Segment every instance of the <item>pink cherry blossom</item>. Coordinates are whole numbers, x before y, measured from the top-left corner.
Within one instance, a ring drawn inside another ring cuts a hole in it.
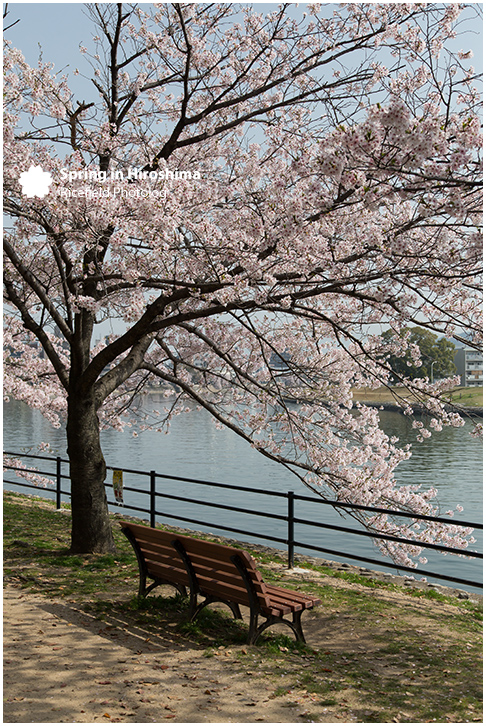
[[[240,12],[230,3],[195,9],[195,5],[158,3],[121,10],[117,4],[89,5],[98,36],[95,53],[79,48],[93,67],[93,97],[77,104],[66,77],[56,76],[49,64],[31,67],[7,41],[5,53],[4,208],[9,220],[5,237],[5,393],[39,410],[55,425],[66,424],[71,467],[74,551],[104,551],[112,549],[103,484],[106,469],[99,441],[99,427],[131,428],[135,437],[149,426],[166,433],[174,416],[186,412],[188,398],[211,413],[217,426],[229,427],[267,457],[281,463],[314,492],[340,501],[434,515],[439,511],[435,490],[396,484],[395,469],[413,453],[381,430],[378,410],[362,405],[353,408],[353,388],[392,386],[390,355],[421,355],[401,333],[410,323],[481,345],[481,127],[474,75],[444,52],[463,10],[459,5],[375,3],[317,6],[290,14],[277,5],[267,16],[245,5]],[[355,515],[372,532],[412,537],[418,544],[376,543],[397,564],[415,566],[427,541],[466,549],[472,532],[455,524],[399,523],[392,515]],[[460,411],[446,410],[441,399],[454,382],[403,378],[393,392],[405,416],[412,413],[411,401],[422,400],[425,414],[415,425],[421,441],[446,426],[462,426]],[[157,380],[172,397],[160,413],[135,411],[136,392]],[[23,196],[19,178],[32,165],[52,176],[51,192],[43,198]],[[95,343],[99,324],[111,320],[113,333]],[[387,327],[396,334],[389,342],[379,334]],[[118,59],[109,73],[104,58]],[[64,169],[77,173],[68,183]],[[99,171],[97,179],[80,172]]]

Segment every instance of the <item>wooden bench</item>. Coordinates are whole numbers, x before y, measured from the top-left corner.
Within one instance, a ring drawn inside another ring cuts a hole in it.
[[[134,548],[139,566],[139,595],[145,597],[152,589],[161,584],[169,584],[185,595],[189,589],[190,607],[189,619],[193,621],[208,604],[221,602],[229,606],[235,618],[241,618],[240,604],[250,609],[249,644],[254,644],[266,628],[277,623],[283,623],[292,629],[298,641],[305,642],[301,621],[302,613],[320,603],[320,599],[266,584],[257,569],[253,558],[245,551],[217,543],[213,543],[187,536],[121,521],[122,530]],[[147,587],[147,578],[154,581]],[[260,617],[265,619],[262,623],[257,623]]]

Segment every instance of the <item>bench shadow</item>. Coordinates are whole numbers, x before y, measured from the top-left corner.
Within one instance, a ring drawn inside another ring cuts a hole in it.
[[[94,609],[99,609],[98,603],[82,605],[57,602],[45,602],[38,605],[41,609],[77,627],[82,628],[111,642],[127,648],[136,654],[158,650],[187,651],[188,648],[198,651],[203,651],[214,645],[219,645],[222,637],[228,647],[245,645],[248,631],[249,615],[242,607],[243,620],[235,621],[226,607],[217,603],[213,604],[210,609],[205,609],[200,617],[200,622],[188,623],[186,617],[188,613],[188,603],[178,603],[176,598],[171,597],[171,588],[167,588],[169,592],[163,596],[152,596],[141,602],[139,608],[132,608],[131,601],[117,600],[111,602],[103,601],[101,614]]]

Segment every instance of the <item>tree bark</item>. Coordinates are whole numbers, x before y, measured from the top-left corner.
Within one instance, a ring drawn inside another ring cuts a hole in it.
[[[71,553],[110,553],[116,550],[109,520],[108,506],[104,483],[106,472],[106,466],[101,447],[99,422],[93,397],[70,395],[68,399],[67,441],[70,464],[72,520]]]

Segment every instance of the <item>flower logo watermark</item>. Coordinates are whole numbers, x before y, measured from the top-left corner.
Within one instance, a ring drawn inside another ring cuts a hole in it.
[[[48,194],[50,186],[53,180],[51,174],[42,170],[42,167],[31,165],[28,171],[21,174],[19,178],[23,194],[29,198],[37,197],[42,198]]]

